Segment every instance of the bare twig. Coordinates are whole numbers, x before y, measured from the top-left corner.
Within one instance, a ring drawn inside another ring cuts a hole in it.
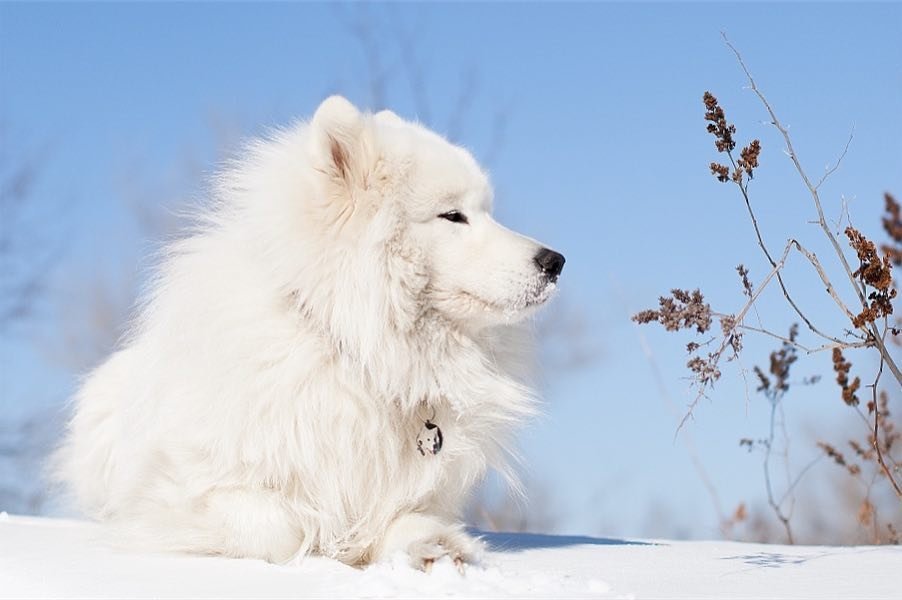
[[[807,354],[812,354],[832,349],[837,347],[843,349],[868,347],[867,343],[863,342],[833,342],[814,347],[809,347],[796,341],[790,339],[763,328],[741,324],[737,326],[744,330],[751,331],[777,339],[793,346],[801,350]]]
[[[854,318],[853,314],[838,295],[833,285],[827,276],[822,266],[814,253],[809,251],[802,246],[798,241],[793,241],[796,247],[809,261],[813,265],[826,289],[827,292],[838,306],[850,319]]]
[[[758,244],[772,267],[776,267],[776,264],[763,239],[756,216],[752,207],[748,192],[747,184],[743,184],[741,179],[739,180],[733,180],[740,190],[744,199],[746,207],[754,228]],[[776,274],[777,279],[786,300],[811,331],[816,334],[826,339],[836,342],[841,341],[824,333],[813,324],[810,320],[801,310],[791,296],[783,280],[782,275],[778,270]],[[735,170],[736,164],[731,151],[727,150],[727,154]]]
[[[747,313],[755,304],[760,295],[772,280],[776,278],[780,281],[780,272],[784,267],[790,251],[794,248],[809,260],[817,271],[825,285],[828,292],[842,309],[848,310],[836,294],[834,288],[815,255],[806,250],[797,240],[789,239],[778,261],[773,261],[772,269],[748,298],[747,302],[733,317],[733,328],[725,333],[719,347],[711,354],[710,363],[715,366],[719,363],[724,351],[730,346],[731,334],[737,329],[745,329],[759,332],[791,343],[809,353],[835,348],[847,348],[870,347],[874,345],[870,338],[862,342],[852,342],[844,341],[829,335],[821,334],[831,342],[815,348],[809,348],[798,343],[763,329],[745,325],[743,321]],[[690,404],[686,414],[681,421],[677,429],[677,434],[691,416],[699,401],[704,397],[705,387],[701,386],[695,398]],[[770,261],[770,253],[762,246]],[[799,315],[805,320],[805,315],[798,311]]]
[[[747,417],[748,415],[751,402],[747,372],[741,360],[739,353],[737,351],[732,358],[736,360],[739,367],[739,373],[743,380],[743,386],[745,401],[745,412]]]
[[[846,143],[839,157],[832,167],[828,167],[824,174],[814,187],[817,191],[822,185],[839,167],[847,153],[854,136],[854,125]]]
[[[822,455],[817,455],[800,471],[779,500],[778,505],[782,505],[791,494],[811,468],[812,468],[825,457]]]
[[[770,399],[771,403],[771,407],[769,431],[769,436],[765,444],[765,457],[763,466],[768,503],[783,526],[786,532],[789,544],[794,544],[794,538],[790,524],[789,517],[782,512],[781,503],[777,503],[774,497],[770,474],[770,461],[775,435],[775,421],[776,413],[782,394],[778,392]]]
[[[902,500],[902,489],[885,462],[881,448],[879,435],[880,413],[880,408],[877,399],[877,390],[879,381],[883,371],[883,361],[882,359],[874,382],[872,386],[874,412],[873,443],[878,463],[892,486],[897,496]]]
[[[785,247],[780,259],[776,262],[771,270],[759,284],[757,288],[751,295],[746,303],[734,317],[734,323],[738,324],[742,322],[745,316],[754,304],[759,296],[766,288],[768,284],[779,272],[783,267],[788,256],[793,246],[793,242],[791,239]],[[681,420],[677,428],[675,435],[679,432],[692,415],[695,408],[704,395],[705,387],[701,385],[695,398],[690,404],[686,413]],[[721,343],[715,352],[711,356],[711,362],[716,365],[719,361],[723,353],[729,345],[730,337],[726,332]]]
[[[722,32],[722,37],[725,43],[735,55],[748,80],[750,88],[763,104],[771,119],[771,123],[781,134],[786,145],[787,152],[804,183],[808,189],[813,200],[818,216],[818,223],[831,244],[843,267],[849,281],[863,307],[867,308],[866,292],[864,288],[864,284],[857,281],[837,239],[830,230],[825,217],[818,191],[818,187],[823,180],[816,185],[812,183],[801,164],[793,145],[787,129],[783,126],[769,102],[760,90],[739,52],[728,39],[726,34]],[[865,323],[860,328],[873,343],[880,353],[882,359],[898,381],[902,386],[902,372],[887,349],[876,326],[872,323]]]

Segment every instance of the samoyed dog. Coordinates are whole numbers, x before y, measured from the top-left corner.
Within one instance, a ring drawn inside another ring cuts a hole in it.
[[[114,527],[117,539],[149,548],[281,561],[318,553],[358,567],[403,550],[420,569],[446,556],[460,567],[479,557],[480,543],[466,532],[459,518],[470,491],[490,466],[506,472],[516,425],[534,412],[527,318],[552,296],[565,257],[496,223],[491,217],[492,191],[487,177],[469,153],[425,128],[387,111],[365,114],[339,96],[322,102],[311,120],[254,143],[214,181],[212,199],[189,234],[168,246],[121,348],[86,378],[76,396],[67,434],[54,465],[81,511]]]

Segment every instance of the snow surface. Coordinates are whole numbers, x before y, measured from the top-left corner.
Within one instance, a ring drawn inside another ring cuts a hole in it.
[[[83,522],[8,516],[0,512],[0,598],[165,598],[456,597],[742,598],[899,598],[902,587],[902,547],[804,547],[718,542],[632,541],[591,537],[523,534],[484,534],[490,549],[482,565],[469,567],[464,577],[447,561],[437,563],[430,575],[409,568],[402,554],[393,561],[358,570],[324,558],[308,558],[299,564],[278,566],[259,561],[176,555],[126,553],[102,543],[99,526]]]

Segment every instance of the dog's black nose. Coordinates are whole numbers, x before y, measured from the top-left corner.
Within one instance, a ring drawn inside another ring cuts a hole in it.
[[[561,272],[565,262],[565,259],[563,255],[547,248],[542,248],[533,259],[536,264],[548,277],[553,279],[558,277]]]

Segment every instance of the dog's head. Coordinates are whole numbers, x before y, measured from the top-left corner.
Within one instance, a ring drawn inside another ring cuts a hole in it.
[[[344,98],[334,96],[321,103],[311,123],[312,165],[322,178],[322,195],[328,219],[346,240],[364,240],[375,228],[394,253],[413,265],[413,270],[424,276],[419,294],[430,306],[451,320],[478,327],[518,321],[551,297],[564,264],[564,257],[534,240],[506,229],[492,218],[492,188],[485,173],[468,152],[418,124],[407,122],[387,110],[373,115],[362,113]]]

